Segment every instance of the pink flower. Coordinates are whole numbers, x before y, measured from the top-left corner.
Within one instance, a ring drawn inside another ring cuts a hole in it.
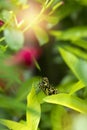
[[[0,20],[0,27],[4,25],[4,21]]]
[[[7,64],[12,65],[22,65],[29,66],[29,67],[34,65],[34,58],[37,59],[40,57],[41,53],[41,49],[32,47],[32,48],[25,47],[22,49],[14,55],[8,60],[7,59]]]

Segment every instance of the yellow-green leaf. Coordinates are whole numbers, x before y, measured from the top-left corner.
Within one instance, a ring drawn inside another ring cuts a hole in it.
[[[86,86],[87,84],[87,61],[81,59],[77,57],[71,53],[62,48],[59,48],[59,50],[61,54],[62,57],[68,66],[79,80],[81,80]]]
[[[4,125],[10,129],[13,130],[30,130],[26,125],[13,121],[2,119],[0,119],[0,123]]]
[[[39,44],[42,45],[43,45],[49,41],[49,38],[47,32],[45,30],[38,26],[37,28],[36,26],[33,28],[38,41],[39,41]]]
[[[30,126],[31,126],[31,130],[37,130],[40,119],[41,113],[40,106],[40,102],[39,104],[38,100],[35,89],[34,90],[34,86],[31,91],[27,97],[27,107],[33,110],[32,114],[30,111],[27,111],[26,115],[27,121],[27,125]]]
[[[72,87],[69,93],[71,95],[77,91],[85,87],[84,83],[81,81],[79,81],[73,85],[72,86]]]
[[[70,108],[77,111],[82,113],[87,114],[87,105],[86,101],[79,98],[75,96],[63,93],[61,94],[59,94],[45,97],[44,100],[46,102],[56,104],[62,105]]]

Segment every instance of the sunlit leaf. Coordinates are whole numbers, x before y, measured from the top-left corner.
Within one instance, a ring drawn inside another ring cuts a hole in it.
[[[73,94],[83,88],[86,87],[82,81],[77,81],[74,79],[72,78],[75,77],[74,78],[76,77],[72,76],[68,74],[65,78],[64,76],[64,78],[61,82],[57,87],[60,93],[66,93]]]
[[[48,96],[45,98],[44,99],[45,102],[56,104],[62,105],[70,108],[77,111],[82,113],[87,114],[87,105],[86,101],[79,98],[78,97],[63,93],[62,94],[52,95],[53,96]]]
[[[58,20],[58,17],[56,16],[46,16],[48,15],[44,16],[45,21],[46,21],[52,24],[57,24]]]
[[[39,104],[38,99],[36,93],[35,88],[32,88],[32,89],[28,96],[27,97],[27,107],[34,110],[35,112],[36,113],[32,113],[28,111],[27,111],[26,115],[27,125],[30,126],[31,126],[31,130],[37,130],[40,119],[41,113],[40,106],[40,102]]]
[[[26,114],[26,122],[24,124],[8,120],[0,119],[0,123],[6,126],[10,129],[15,130],[20,130],[18,129],[23,130],[37,130],[40,119],[41,113],[40,107],[40,103],[38,102],[38,98],[37,98],[35,89],[33,87],[31,93],[30,92],[27,98],[27,106],[28,108]],[[7,97],[8,102],[4,100],[6,99],[3,98],[1,99],[4,105],[4,107],[9,108],[11,104],[13,108],[15,106],[17,106],[18,109],[20,105],[21,109],[22,107],[20,103],[18,105],[17,100],[15,103],[15,100],[11,100],[10,98],[8,99]],[[14,101],[14,104],[15,105],[12,105],[12,104],[13,104]],[[30,110],[32,111],[29,111]]]
[[[8,127],[9,129],[14,130],[29,130],[29,128],[27,126],[20,123],[8,120],[2,119],[0,119],[0,123]]]
[[[79,81],[73,85],[72,86],[72,87],[69,93],[70,95],[81,89],[85,87],[85,86],[82,81]]]
[[[59,1],[61,2],[56,3],[53,7],[51,12],[49,13],[52,14],[63,4],[63,1]]]
[[[35,27],[33,28],[38,41],[39,41],[39,44],[42,45],[43,45],[49,41],[49,38],[47,32],[43,29],[38,26],[39,27]]]

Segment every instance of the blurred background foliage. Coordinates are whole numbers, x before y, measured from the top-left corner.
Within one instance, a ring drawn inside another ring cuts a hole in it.
[[[13,123],[6,120],[0,120],[0,123],[7,126],[7,127],[0,126],[0,130],[6,130],[8,126],[8,128],[14,130],[37,130],[37,128],[41,130],[83,130],[87,130],[87,116],[84,114],[87,114],[87,86],[87,24],[87,0],[0,0],[0,118],[8,119],[19,122],[18,124]],[[31,86],[34,86],[37,93],[38,88],[38,84],[42,77],[48,77],[50,84],[58,89],[58,95],[47,96],[39,92],[34,98],[34,91]],[[26,105],[31,108],[26,113]],[[24,120],[29,123],[30,126],[24,125],[25,124]],[[32,120],[36,120],[36,122],[32,123]],[[40,106],[41,108],[41,114],[40,111]],[[27,98],[27,103],[25,102]],[[37,98],[39,101],[38,103]]]

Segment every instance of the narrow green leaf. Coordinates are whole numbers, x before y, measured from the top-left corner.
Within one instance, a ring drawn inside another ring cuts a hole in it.
[[[40,72],[41,70],[41,69],[36,59],[33,57],[33,60],[35,65]]]
[[[85,86],[82,81],[79,81],[73,85],[69,93],[71,95],[77,91],[85,87]]]
[[[29,130],[27,126],[23,124],[16,122],[8,120],[2,119],[0,119],[0,123],[8,127],[9,129],[14,130]]]
[[[47,32],[43,29],[38,26],[37,28],[36,26],[33,28],[36,36],[38,40],[40,45],[43,45],[49,41],[49,38]]]
[[[31,126],[31,130],[37,130],[40,119],[41,113],[40,106],[40,102],[39,104],[38,100],[34,87],[33,87],[31,91],[27,97],[27,107],[35,111],[36,112],[32,113],[28,111],[27,111],[26,115],[27,121],[27,125],[30,126]]]
[[[87,62],[81,59],[76,57],[76,56],[62,48],[59,48],[60,54],[61,52],[62,57],[68,66],[79,80],[81,80],[86,86],[87,84]]]
[[[58,39],[65,40],[70,40],[74,41],[78,40],[78,39],[83,37],[87,37],[87,26],[81,26],[83,27],[79,26],[81,27],[74,27],[69,29],[65,31],[51,31],[50,33]]]
[[[79,48],[68,45],[65,45],[64,48],[68,51],[83,59],[86,60],[87,60],[87,55],[86,51],[83,50]]]
[[[52,95],[53,96],[48,96],[45,98],[44,99],[45,102],[56,104],[62,105],[70,108],[77,111],[82,113],[87,114],[87,105],[86,101],[79,98],[78,97],[63,93],[62,94]]]
[[[82,39],[78,39],[70,42],[73,42],[71,43],[77,46],[84,48],[82,49],[87,49],[87,41]]]
[[[63,1],[59,1],[61,2],[56,3],[53,7],[51,12],[49,13],[52,14],[63,4]]]
[[[0,42],[1,42],[6,39],[4,38],[6,37],[1,37],[3,38],[0,38]]]
[[[4,32],[5,40],[9,47],[14,50],[18,50],[23,47],[24,39],[24,37],[21,31],[12,29],[5,29]]]
[[[58,2],[54,7],[53,5],[53,11],[54,11],[58,8],[63,4],[63,1]]]

